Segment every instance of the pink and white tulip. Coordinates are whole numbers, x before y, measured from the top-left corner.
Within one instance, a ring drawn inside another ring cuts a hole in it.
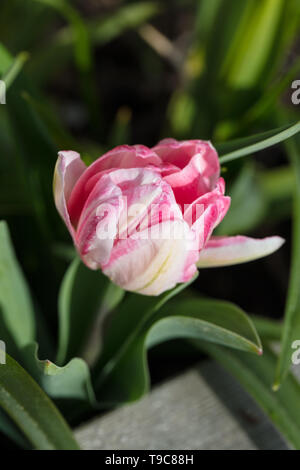
[[[197,140],[179,142],[172,139],[166,139],[151,149],[144,146],[120,146],[105,154],[88,167],[82,161],[78,153],[71,151],[59,152],[54,179],[54,194],[56,206],[68,229],[81,259],[91,269],[100,269],[115,283],[127,290],[147,295],[157,295],[173,287],[178,283],[191,280],[198,267],[223,266],[244,262],[270,254],[279,248],[283,242],[280,236],[257,240],[246,237],[212,237],[213,231],[225,216],[230,206],[230,198],[225,195],[225,181],[220,176],[220,167],[217,153],[210,142]]]

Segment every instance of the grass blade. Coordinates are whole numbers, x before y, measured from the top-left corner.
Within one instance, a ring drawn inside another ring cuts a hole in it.
[[[245,138],[222,144],[215,144],[216,148],[220,155],[220,163],[223,164],[270,147],[284,141],[297,134],[300,130],[300,121],[296,122],[296,123],[266,132]]]
[[[292,261],[289,285],[282,339],[281,350],[275,378],[274,388],[277,390],[284,380],[291,365],[291,356],[293,351],[291,348],[293,341],[300,339],[300,293],[299,289],[300,283],[300,152],[295,140],[292,140],[286,143],[286,147],[294,173],[295,182],[294,183],[294,200],[293,223],[293,236]]]

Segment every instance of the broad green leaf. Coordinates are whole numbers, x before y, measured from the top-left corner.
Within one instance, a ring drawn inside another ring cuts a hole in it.
[[[77,257],[71,264],[63,280],[59,296],[59,346],[57,360],[58,364],[63,364],[75,356],[81,355],[84,347],[98,315],[103,312],[104,306],[104,300],[110,287],[110,297],[109,302],[113,303],[116,296],[117,302],[121,300],[119,293],[120,289],[116,286],[112,286],[110,280],[99,271],[95,271],[88,269]]]
[[[223,164],[242,157],[259,151],[284,141],[297,134],[300,130],[300,122],[298,122],[293,124],[259,134],[249,137],[221,144],[216,144],[215,146],[220,156],[220,163]]]
[[[0,302],[1,314],[0,335],[1,339],[11,341],[19,348],[33,341],[35,337],[35,327],[34,312],[29,290],[16,258],[13,247],[10,240],[9,231],[6,223],[3,220],[0,224]]]
[[[300,151],[295,139],[286,143],[286,149],[290,159],[294,174],[294,199],[293,222],[293,240],[291,268],[288,292],[286,303],[281,350],[276,375],[274,387],[277,388],[281,385],[285,378],[291,365],[291,357],[292,351],[291,347],[294,340],[300,340],[300,293],[299,289],[300,283]]]
[[[250,319],[240,308],[228,302],[206,299],[187,299],[182,301],[171,302],[159,312],[160,319],[155,322],[148,333],[147,342],[147,347],[151,347],[164,341],[176,338],[196,338],[227,346],[232,348],[261,354],[262,350],[260,340]]]
[[[265,344],[263,356],[259,357],[219,347],[209,343],[192,341],[194,345],[204,351],[215,359],[229,372],[234,376],[262,408],[285,438],[297,449],[300,450],[300,404],[299,400],[300,392],[300,385],[293,375],[289,374],[286,381],[280,390],[276,394],[272,389],[272,384],[277,358]]]
[[[30,446],[28,442],[15,424],[4,411],[0,407],[0,433],[2,433],[17,444],[20,448],[26,449]]]
[[[242,350],[261,354],[261,344],[254,327],[249,318],[237,307],[229,303],[211,300],[193,299],[188,299],[169,303],[148,317],[138,334],[132,335],[117,356],[107,363],[103,371],[105,375],[100,376],[102,380],[97,383],[97,397],[100,404],[114,405],[139,399],[149,389],[149,374],[147,364],[146,349],[165,341],[178,338],[193,338],[202,339]],[[131,315],[133,311],[129,310],[127,315]]]
[[[35,449],[44,450],[75,450],[79,448],[68,426],[57,409],[51,401],[38,385],[21,366],[8,355],[6,356],[6,365],[0,365],[0,405],[24,434]]]
[[[33,343],[22,349],[22,362],[31,375],[47,394],[54,399],[65,399],[83,402],[92,406],[95,404],[95,399],[91,381],[89,369],[85,361],[79,358],[74,358],[63,367],[59,367],[49,360],[40,360],[37,355],[38,351],[37,343]]]
[[[105,334],[105,340],[102,352],[94,372],[96,389],[106,380],[108,375],[113,371],[116,365],[135,340],[142,333],[145,326],[155,314],[165,303],[184,289],[194,281],[196,275],[191,281],[185,284],[181,284],[157,297],[150,297],[137,294],[129,294],[125,300],[120,306],[112,317],[108,328]]]

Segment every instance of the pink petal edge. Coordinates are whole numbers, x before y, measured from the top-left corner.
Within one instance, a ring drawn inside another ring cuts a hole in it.
[[[278,236],[274,236],[261,239],[256,239],[244,236],[235,236],[231,237],[211,237],[204,248],[200,253],[199,259],[196,265],[201,268],[229,266],[255,260],[271,254],[279,249],[284,244],[285,240]]]

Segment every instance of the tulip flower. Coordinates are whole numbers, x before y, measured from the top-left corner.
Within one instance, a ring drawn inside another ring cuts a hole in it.
[[[54,194],[56,206],[68,229],[81,259],[90,269],[101,269],[112,281],[126,290],[148,295],[158,295],[179,283],[189,281],[198,268],[224,266],[250,261],[272,253],[282,245],[283,239],[277,236],[261,239],[253,239],[245,236],[227,237],[216,237],[212,235],[215,228],[222,220],[230,207],[230,197],[225,195],[225,181],[220,175],[219,159],[216,151],[210,142],[197,140],[179,142],[172,139],[165,139],[152,149],[142,146],[119,146],[99,158],[87,168],[76,151],[59,151],[54,178]]]

